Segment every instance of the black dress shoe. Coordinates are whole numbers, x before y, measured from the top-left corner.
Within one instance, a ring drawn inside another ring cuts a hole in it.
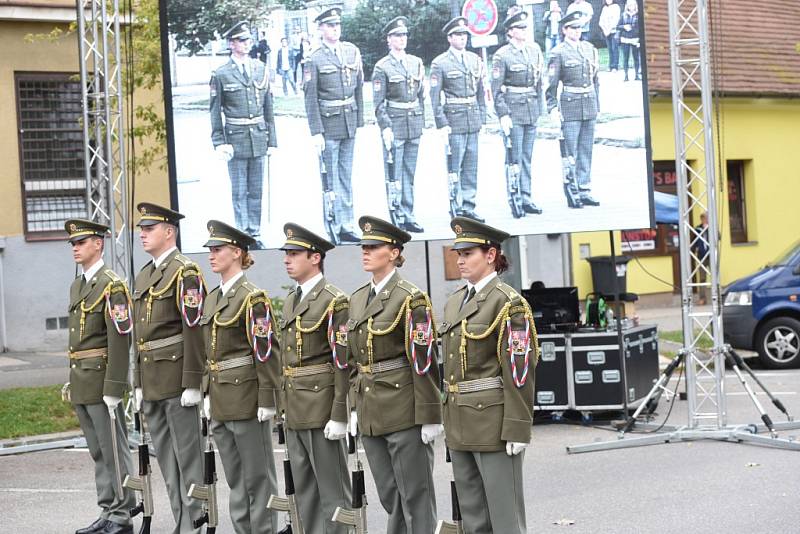
[[[99,518],[90,525],[86,527],[76,530],[74,534],[94,534],[102,531],[108,521],[102,518]]]
[[[345,243],[356,243],[360,241],[359,237],[351,231],[344,230],[339,233],[340,242]]]
[[[417,223],[413,221],[409,222],[407,222],[403,225],[403,229],[409,232],[420,233],[424,232],[424,228],[422,227]]]
[[[532,202],[523,205],[523,210],[525,213],[532,214],[540,214],[542,213],[542,209],[541,209]]]
[[[598,206],[600,205],[599,201],[595,200],[591,195],[587,194],[582,194],[580,198],[581,202],[584,206]]]
[[[107,521],[104,529],[97,531],[96,530],[97,534],[133,534],[133,525],[122,525],[115,523],[111,521]]]

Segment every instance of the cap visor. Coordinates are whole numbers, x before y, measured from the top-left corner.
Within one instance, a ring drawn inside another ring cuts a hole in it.
[[[227,242],[214,239],[210,239],[202,246],[207,247],[214,247],[228,245],[232,245],[232,243]]]
[[[481,246],[481,244],[469,242],[461,242],[457,243],[454,243],[452,247],[453,250],[460,250],[464,249],[477,247]]]
[[[137,224],[138,227],[152,226],[159,223],[160,222],[166,222],[164,221],[160,221],[149,219],[141,219]]]
[[[286,243],[279,249],[284,251],[291,250],[298,250],[302,251],[307,250],[312,250],[310,249],[299,245],[293,244]]]
[[[377,240],[366,238],[367,239],[362,238],[359,243],[361,245],[392,245],[392,243],[389,243],[385,241]]]

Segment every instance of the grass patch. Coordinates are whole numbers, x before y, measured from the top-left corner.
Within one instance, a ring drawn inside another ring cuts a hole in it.
[[[63,401],[61,397],[61,385],[26,388],[18,388],[0,391],[0,439],[15,438],[70,430],[79,428],[79,424],[71,404]]]
[[[683,344],[683,332],[679,330],[677,331],[660,331],[658,335],[660,339],[680,344]],[[698,340],[697,347],[702,350],[710,350],[713,346],[713,340],[705,335]],[[696,330],[695,334],[697,334]]]

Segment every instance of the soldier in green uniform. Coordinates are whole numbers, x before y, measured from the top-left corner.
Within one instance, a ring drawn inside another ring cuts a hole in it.
[[[224,33],[231,51],[230,60],[212,73],[210,84],[210,98],[209,105],[213,144],[217,153],[227,161],[231,185],[233,206],[236,225],[255,239],[254,248],[265,248],[259,239],[261,223],[265,157],[269,147],[277,147],[269,69],[262,61],[250,58],[249,53],[253,43],[251,31],[246,22],[240,22]]]
[[[70,381],[63,388],[64,399],[72,402],[94,463],[97,501],[101,509],[100,517],[87,527],[77,530],[76,534],[107,533],[111,534],[132,533],[132,524],[129,511],[135,504],[134,491],[125,489],[120,494],[121,482],[127,474],[134,474],[132,458],[128,446],[124,412],[121,401],[129,386],[128,375],[130,333],[132,329],[132,319],[130,315],[130,297],[125,283],[112,270],[105,267],[102,257],[105,237],[109,230],[107,226],[87,220],[73,219],[66,221],[65,226],[75,262],[81,265],[83,272],[70,286],[69,317],[69,343]],[[116,434],[116,451],[112,433]]]
[[[266,292],[247,281],[243,271],[252,265],[253,260],[248,251],[256,242],[252,237],[220,221],[210,220],[207,225],[210,235],[205,245],[210,249],[209,258],[212,270],[221,276],[221,284],[209,293],[201,317],[204,333],[207,362],[203,383],[205,391],[204,407],[230,489],[229,510],[236,534],[254,533],[271,534],[277,532],[277,514],[266,508],[269,496],[278,493],[272,441],[271,420],[275,417],[281,367],[279,346],[270,300]]]
[[[164,479],[175,523],[173,534],[201,531],[191,525],[202,513],[200,503],[190,498],[187,493],[192,483],[202,484],[202,471],[198,405],[201,399],[201,383],[205,361],[203,335],[199,324],[206,292],[201,271],[196,264],[180,253],[176,245],[179,221],[185,216],[170,209],[150,203],[140,203],[137,207],[140,214],[140,236],[143,248],[152,258],[136,276],[133,296],[136,342],[134,381],[137,408],[145,417]]]
[[[378,218],[365,216],[358,221],[363,234],[361,242],[363,269],[373,275],[371,281],[355,291],[350,298],[350,317],[347,323],[349,362],[353,372],[351,380],[356,409],[351,415],[351,432],[358,427],[381,502],[388,515],[387,534],[432,533],[436,527],[436,502],[432,476],[433,464],[433,440],[442,430],[435,328],[429,298],[425,293],[399,275],[396,270],[404,261],[401,254],[404,244],[412,238],[408,233]]]
[[[509,42],[494,53],[491,82],[496,111],[505,136],[510,138],[515,161],[520,163],[520,183],[522,195],[522,209],[528,214],[539,214],[543,211],[532,201],[531,185],[531,163],[538,118],[543,111],[542,78],[544,66],[544,57],[537,43],[528,43],[528,14],[523,11],[510,14],[503,23]]]
[[[434,59],[431,66],[430,81],[431,104],[436,125],[448,138],[452,161],[448,164],[448,168],[453,168],[459,176],[462,202],[457,214],[473,217],[477,220],[482,220],[475,212],[477,187],[478,157],[478,138],[481,127],[485,123],[486,110],[483,81],[485,72],[483,62],[477,54],[467,51],[468,30],[465,17],[456,17],[445,25],[442,30],[450,45],[448,50]]]
[[[425,94],[424,83],[425,69],[421,59],[405,52],[408,40],[408,20],[401,16],[393,19],[383,27],[389,47],[389,53],[377,62],[373,70],[372,84],[375,112],[384,144],[384,161],[388,158],[389,151],[393,151],[394,175],[389,177],[389,164],[384,165],[389,187],[394,186],[400,189],[389,193],[399,195],[399,206],[389,206],[389,211],[395,211],[399,227],[410,232],[424,232],[423,228],[417,223],[414,214],[414,180],[421,137],[424,126],[424,104]]]
[[[334,241],[357,242],[359,238],[354,234],[352,188],[351,180],[356,130],[364,125],[363,82],[363,69],[361,53],[355,45],[341,40],[341,8],[335,7],[322,12],[315,19],[321,34],[321,45],[313,51],[304,65],[304,97],[308,123],[314,145],[323,158],[332,189],[325,192],[334,194],[333,209],[335,217],[334,236],[330,236]]]
[[[287,444],[296,490],[296,496],[304,530],[308,534],[338,533],[346,534],[346,528],[330,520],[337,507],[349,508],[351,492],[344,440],[346,435],[348,415],[347,402],[349,368],[347,362],[347,337],[346,326],[349,304],[348,296],[325,279],[323,272],[323,264],[326,253],[335,247],[330,242],[296,224],[288,223],[284,227],[286,241],[282,248],[285,252],[284,263],[288,276],[298,284],[287,296],[280,325],[283,353],[282,405],[287,429]]]
[[[453,248],[458,252],[458,268],[467,283],[447,300],[441,332],[444,368],[444,415],[447,446],[450,450],[465,532],[481,534],[524,534],[526,530],[525,509],[522,480],[522,466],[524,451],[531,437],[535,366],[538,358],[538,344],[531,311],[526,301],[513,289],[497,277],[509,266],[500,246],[509,234],[468,218],[455,217],[450,224],[456,236]]]
[[[561,24],[564,40],[551,50],[548,66],[549,85],[546,91],[547,106],[553,121],[561,125],[568,154],[575,163],[575,173],[580,195],[581,203],[585,206],[598,206],[599,202],[591,196],[591,171],[595,124],[599,109],[599,67],[598,52],[589,41],[581,40],[581,28],[586,21],[580,12],[576,11],[562,18]],[[560,98],[558,91],[561,84]]]

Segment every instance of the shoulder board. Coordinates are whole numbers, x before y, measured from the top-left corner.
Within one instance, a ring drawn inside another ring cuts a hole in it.
[[[507,298],[513,302],[521,300],[521,297],[517,291],[506,283],[502,282],[496,286],[498,290],[505,294]]]
[[[242,283],[242,287],[246,289],[249,293],[254,294],[261,292],[265,294],[266,296],[266,291],[263,290],[259,288],[255,285],[249,281],[245,281]]]
[[[415,285],[410,282],[403,279],[398,281],[397,286],[402,289],[409,293],[410,295],[415,296],[421,293],[421,292]]]
[[[120,277],[112,270],[108,268],[107,268],[103,270],[103,274],[104,274],[113,282],[120,282],[122,281]]]
[[[186,266],[195,263],[187,257],[185,256],[179,251],[175,256],[174,259],[178,261],[183,265]]]
[[[332,296],[336,298],[341,297],[348,297],[345,293],[335,286],[331,284],[326,283],[323,289],[332,295]]]
[[[374,67],[375,68],[383,68],[383,63],[384,65],[388,61],[390,56],[386,55],[377,61]]]

